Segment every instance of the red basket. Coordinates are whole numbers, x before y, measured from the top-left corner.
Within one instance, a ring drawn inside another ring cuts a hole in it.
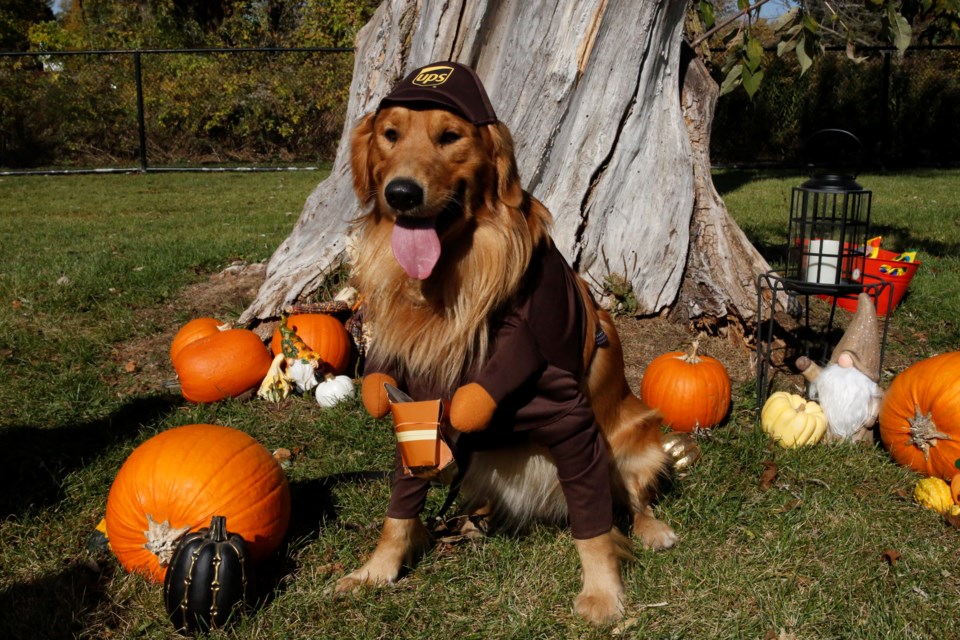
[[[900,254],[882,249],[878,249],[878,258],[865,258],[864,276],[868,282],[884,281],[890,284],[892,289],[892,300],[889,288],[880,289],[878,295],[874,296],[874,300],[878,315],[884,316],[895,309],[902,299],[913,277],[921,262],[895,262],[894,259]],[[855,312],[858,304],[856,298],[841,298],[837,299],[837,305],[848,311]],[[887,268],[906,269],[901,275],[881,272],[881,266]]]

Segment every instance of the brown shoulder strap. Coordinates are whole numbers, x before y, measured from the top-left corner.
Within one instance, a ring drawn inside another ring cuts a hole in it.
[[[586,371],[592,359],[598,343],[597,337],[600,326],[596,303],[593,298],[588,285],[578,274],[574,274],[580,299],[583,306],[584,312],[583,359],[584,367],[584,371]]]

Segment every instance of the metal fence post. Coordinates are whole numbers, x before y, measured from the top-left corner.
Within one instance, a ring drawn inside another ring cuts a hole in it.
[[[142,83],[141,56],[141,50],[133,51],[137,105],[137,116],[138,122],[139,144],[140,172],[144,174],[147,170],[147,158],[144,107]]]

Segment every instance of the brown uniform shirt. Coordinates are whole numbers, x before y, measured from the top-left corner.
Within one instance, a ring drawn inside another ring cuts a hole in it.
[[[471,450],[503,447],[526,438],[548,448],[557,464],[558,474],[568,505],[573,536],[581,540],[608,532],[612,526],[612,503],[607,452],[588,400],[581,391],[580,382],[583,375],[584,309],[573,271],[551,241],[537,248],[517,295],[497,315],[491,327],[491,345],[489,359],[460,382],[478,382],[498,404],[490,426],[484,431],[460,435],[456,453],[461,460]],[[397,518],[416,517],[424,508],[429,481],[404,475],[398,454],[388,515]],[[378,359],[375,341],[368,355],[365,373],[380,372],[392,375],[414,400],[436,399],[440,393],[417,379],[406,379],[391,365]]]

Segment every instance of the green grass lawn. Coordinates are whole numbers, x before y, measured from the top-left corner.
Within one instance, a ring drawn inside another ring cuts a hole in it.
[[[377,473],[391,467],[393,443],[391,431],[367,416],[357,401],[322,411],[311,398],[292,398],[277,406],[253,400],[231,400],[207,406],[191,406],[160,384],[145,388],[117,383],[139,375],[123,372],[117,353],[128,354],[130,344],[154,344],[138,360],[164,359],[156,340],[190,318],[177,302],[183,289],[236,261],[264,261],[292,229],[303,203],[322,175],[304,173],[188,174],[0,178],[0,476],[6,489],[0,496],[0,636],[15,638],[176,638],[164,614],[161,588],[123,570],[108,553],[87,548],[88,537],[103,514],[112,478],[135,446],[164,429],[200,421],[230,425],[248,432],[270,449],[285,447],[298,452],[287,471],[295,503],[288,548],[261,570],[261,582],[273,586],[268,603],[216,638],[778,638],[951,638],[960,630],[960,532],[911,502],[915,474],[894,464],[880,447],[839,445],[782,451],[757,430],[752,385],[736,388],[731,419],[699,442],[704,456],[661,500],[657,512],[682,536],[678,547],[664,553],[641,552],[626,572],[627,619],[615,629],[594,630],[575,618],[570,605],[579,588],[577,557],[567,530],[541,526],[528,535],[440,545],[398,584],[336,600],[323,590],[360,562],[374,547],[390,487]],[[874,191],[873,221],[887,248],[917,248],[923,265],[891,323],[891,362],[909,362],[960,346],[960,171],[861,176],[862,185]],[[790,190],[802,177],[730,172],[717,175],[717,184],[735,219],[763,251],[784,242]],[[775,482],[765,489],[758,480],[769,461],[779,468]],[[427,512],[435,512],[445,495],[433,491]]]

